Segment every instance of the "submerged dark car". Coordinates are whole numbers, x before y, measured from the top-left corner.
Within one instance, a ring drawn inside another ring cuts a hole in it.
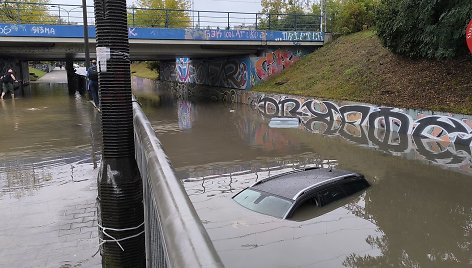
[[[363,175],[339,169],[317,168],[308,168],[310,169],[297,170],[269,177],[256,183],[236,194],[233,198],[239,204],[248,209],[264,214],[284,219],[290,218],[298,207],[307,202],[312,202],[316,207],[321,207],[340,199],[351,195],[369,187],[369,184]]]

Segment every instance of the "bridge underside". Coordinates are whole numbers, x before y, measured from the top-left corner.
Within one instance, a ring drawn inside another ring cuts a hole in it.
[[[173,60],[177,57],[206,58],[222,57],[253,54],[257,54],[266,49],[272,47],[294,46],[293,42],[229,41],[210,41],[188,40],[134,40],[129,40],[130,46],[130,54],[131,60]],[[85,59],[83,38],[47,38],[15,37],[2,37],[2,42],[0,42],[0,57],[12,57],[22,60],[61,60],[65,59],[67,55],[78,61]],[[95,57],[95,39],[90,39],[91,57]],[[323,42],[311,42],[305,44],[301,43],[300,46],[321,46]]]

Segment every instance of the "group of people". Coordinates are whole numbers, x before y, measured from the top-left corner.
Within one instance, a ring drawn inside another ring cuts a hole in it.
[[[1,100],[3,100],[6,94],[11,92],[12,99],[14,99],[14,82],[18,82],[16,78],[13,73],[13,71],[12,69],[8,69],[7,73],[2,76],[1,75],[2,91],[1,96]]]
[[[92,60],[90,68],[87,70],[88,86],[88,91],[91,96],[96,107],[99,108],[98,83],[98,71],[97,69],[96,60]],[[7,73],[1,76],[0,77],[1,82],[2,86],[1,100],[3,100],[6,94],[11,93],[12,100],[14,97],[14,82],[18,82],[14,74],[13,69],[8,69]]]

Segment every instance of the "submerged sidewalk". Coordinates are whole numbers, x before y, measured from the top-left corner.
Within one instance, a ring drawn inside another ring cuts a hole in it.
[[[97,139],[100,126],[99,115],[88,102],[78,96],[68,97],[66,85],[50,90],[39,84],[32,84],[32,97],[21,97],[15,100],[5,100],[0,107],[0,128],[2,132],[0,143],[0,225],[0,267],[62,267],[101,267],[101,255],[96,253],[99,245],[96,208],[98,163],[100,158],[100,143]]]

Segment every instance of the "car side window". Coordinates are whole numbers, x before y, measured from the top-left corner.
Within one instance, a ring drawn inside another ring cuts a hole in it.
[[[323,206],[335,201],[336,201],[346,196],[346,193],[340,188],[342,187],[334,186],[336,187],[331,187],[327,189],[321,191],[316,195],[315,200],[315,204],[318,206]]]
[[[342,189],[346,194],[346,195],[350,195],[360,191],[368,187],[369,186],[367,182],[363,180],[352,180],[354,181],[349,181],[340,186]]]

